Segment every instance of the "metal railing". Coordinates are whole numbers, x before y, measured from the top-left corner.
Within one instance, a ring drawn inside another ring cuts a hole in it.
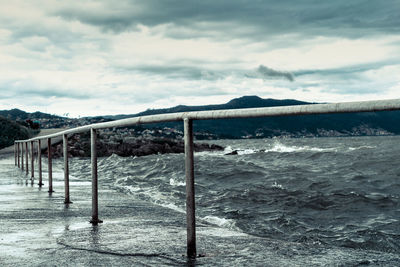
[[[225,119],[230,118],[252,118],[257,117],[280,116],[303,115],[337,113],[368,112],[400,110],[400,99],[392,100],[367,101],[359,102],[349,102],[329,104],[318,104],[274,107],[220,110],[174,113],[136,117],[101,123],[97,123],[66,130],[56,133],[25,140],[17,140],[14,147],[15,157],[15,165],[24,169],[24,145],[25,147],[25,158],[26,172],[27,176],[29,172],[28,157],[28,143],[31,143],[31,177],[32,183],[34,178],[34,162],[33,160],[34,142],[38,141],[38,158],[39,186],[43,185],[42,180],[41,155],[40,141],[47,138],[48,150],[48,165],[49,193],[53,192],[52,181],[52,162],[51,139],[59,136],[63,136],[64,175],[65,195],[64,203],[73,203],[70,201],[69,182],[68,156],[68,135],[90,131],[91,135],[91,162],[92,184],[92,214],[91,223],[97,224],[103,221],[99,220],[98,211],[98,184],[97,163],[96,140],[96,130],[100,129],[131,126],[141,124],[177,121],[183,121],[184,125],[185,177],[186,175],[186,207],[187,229],[187,256],[192,258],[196,256],[195,198],[194,175],[193,125],[193,120]]]

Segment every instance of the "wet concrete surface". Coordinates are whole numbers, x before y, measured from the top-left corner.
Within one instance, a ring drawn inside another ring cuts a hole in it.
[[[90,179],[83,181],[70,177],[70,193],[72,204],[64,205],[64,190],[61,172],[54,176],[54,192],[49,194],[44,173],[45,187],[39,188],[36,181],[32,184],[28,176],[14,165],[14,158],[11,156],[0,158],[0,266],[198,266],[354,266],[366,264],[370,266],[399,266],[400,256],[388,253],[339,248],[297,243],[285,242],[252,236],[233,230],[227,229],[197,221],[197,251],[205,256],[192,261],[186,258],[186,223],[185,214],[146,202],[138,200],[109,188],[99,181],[99,218],[105,222],[95,226],[89,223],[91,216],[91,188]]]
[[[149,226],[156,227],[160,221],[164,224],[170,220],[171,227],[181,230],[185,229],[184,220],[184,215],[180,214],[180,219],[166,217],[165,211],[161,209],[152,209],[152,215],[146,217],[147,203],[139,202],[130,202],[123,198],[123,193],[114,192],[105,188],[100,189],[100,216],[105,222],[97,226],[92,226],[89,222],[91,215],[91,190],[90,183],[71,182],[71,199],[73,203],[68,205],[64,204],[63,187],[55,188],[55,192],[50,195],[46,187],[38,188],[36,180],[32,185],[30,180],[26,180],[24,174],[12,164],[12,159],[1,161],[0,186],[0,261],[2,265],[57,266],[108,266],[124,264],[129,265],[142,263],[144,256],[146,264],[156,263],[165,258],[160,251],[160,239],[154,241],[159,247],[150,252],[147,245],[139,250],[129,251],[119,247],[124,244],[121,240],[129,241],[139,234],[132,235],[132,228]],[[181,264],[187,260],[179,255],[178,260]],[[117,245],[119,253],[109,249]],[[106,229],[110,231],[107,238],[103,233]],[[179,253],[184,253],[184,245]],[[115,231],[115,225],[118,225],[118,232]],[[179,242],[185,245],[185,239]]]

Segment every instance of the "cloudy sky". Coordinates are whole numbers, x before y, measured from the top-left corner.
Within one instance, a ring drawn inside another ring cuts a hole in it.
[[[400,84],[400,0],[338,0],[332,1],[310,0],[144,0],[61,1],[57,0],[18,1],[0,0],[0,109],[18,108],[32,112],[37,110],[58,115],[68,114],[72,117],[107,114],[131,114],[151,108],[169,107],[180,104],[191,105],[224,103],[233,98],[245,95],[257,95],[264,98],[293,99],[317,102],[331,102],[399,98]]]

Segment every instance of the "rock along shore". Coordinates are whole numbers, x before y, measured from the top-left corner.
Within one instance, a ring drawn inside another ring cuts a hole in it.
[[[176,138],[156,137],[132,137],[124,139],[110,140],[99,134],[97,142],[97,157],[107,157],[116,154],[123,157],[134,156],[144,156],[154,154],[179,153],[184,153],[184,141]],[[77,134],[68,138],[68,146],[69,156],[74,157],[90,157],[90,136],[87,134]],[[195,152],[208,151],[220,151],[224,149],[223,147],[213,144],[201,143],[195,143],[194,148]],[[53,157],[63,157],[63,143],[53,144]]]

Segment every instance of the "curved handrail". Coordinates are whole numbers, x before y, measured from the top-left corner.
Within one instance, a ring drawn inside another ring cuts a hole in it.
[[[306,105],[284,106],[257,108],[232,109],[205,111],[184,112],[153,115],[142,116],[123,119],[108,122],[96,123],[69,129],[52,134],[33,138],[25,140],[18,140],[15,142],[26,142],[55,137],[67,134],[72,134],[85,132],[91,129],[101,129],[117,127],[125,127],[140,124],[144,124],[177,121],[181,121],[185,119],[194,120],[222,119],[237,118],[247,118],[262,117],[279,116],[302,115],[340,113],[363,112],[388,111],[393,110],[400,110],[400,99],[394,99],[390,100],[367,101],[353,102],[348,102],[325,104],[312,104]]]

